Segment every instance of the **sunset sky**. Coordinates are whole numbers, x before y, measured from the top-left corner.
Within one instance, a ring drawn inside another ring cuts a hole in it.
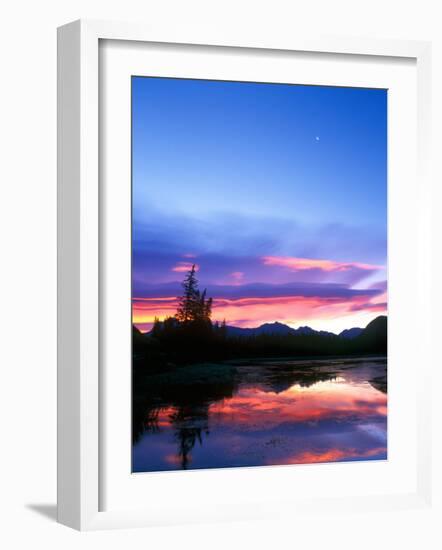
[[[194,263],[201,288],[214,298],[213,319],[244,327],[256,327],[263,323],[278,321],[296,328],[303,325],[334,332],[365,324],[386,311],[387,209],[387,92],[382,90],[132,77],[133,186],[133,322],[143,331],[149,330],[155,317],[174,315],[182,279]]]

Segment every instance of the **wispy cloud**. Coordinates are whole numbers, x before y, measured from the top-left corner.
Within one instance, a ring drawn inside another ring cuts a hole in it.
[[[264,256],[262,259],[264,265],[285,267],[293,271],[320,270],[326,272],[340,272],[353,270],[374,271],[381,269],[383,266],[357,262],[341,262],[330,260],[280,256]]]
[[[344,300],[349,300],[353,298],[362,296],[371,299],[382,295],[384,290],[378,289],[357,289],[345,284],[335,283],[297,282],[280,284],[268,283],[253,283],[237,285],[235,284],[213,284],[209,285],[203,280],[200,286],[207,287],[209,294],[215,298],[225,298],[229,299],[285,297],[289,296],[310,297],[337,298]],[[152,284],[146,283],[140,287],[141,292],[136,292],[136,295],[151,299],[152,298],[168,296],[178,296],[182,291],[181,283],[177,281],[164,283]]]
[[[174,272],[182,273],[186,273],[191,270],[193,265],[195,266],[195,271],[199,271],[199,269],[200,269],[198,264],[193,264],[189,262],[178,262],[171,270]]]

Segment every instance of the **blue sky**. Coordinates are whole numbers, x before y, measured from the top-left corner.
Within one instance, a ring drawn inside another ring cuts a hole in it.
[[[188,262],[198,263],[200,282],[223,295],[232,287],[259,283],[273,285],[294,283],[337,284],[356,289],[368,288],[377,283],[385,289],[387,169],[387,92],[382,90],[158,78],[132,77],[132,98],[134,295],[141,298],[156,295],[155,285],[178,282]],[[327,319],[318,308],[309,319],[330,327],[333,319]],[[296,326],[301,321],[294,308],[293,319],[286,315],[278,319]],[[351,312],[339,312],[342,323],[350,321]],[[241,320],[243,325],[262,320],[255,317]],[[313,260],[310,266],[295,259]]]

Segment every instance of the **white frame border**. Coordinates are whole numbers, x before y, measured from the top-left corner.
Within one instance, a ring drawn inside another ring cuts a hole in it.
[[[431,43],[425,42],[367,39],[348,37],[290,37],[269,43],[265,38],[251,39],[224,34],[219,40],[205,35],[204,30],[188,35],[185,30],[165,33],[136,24],[80,20],[58,28],[58,522],[80,530],[126,527],[151,526],[154,522],[141,510],[99,512],[99,384],[100,370],[99,347],[99,207],[99,40],[103,39],[315,52],[415,58],[417,64],[418,98],[418,180],[422,186],[419,214],[421,231],[419,235],[421,296],[420,305],[427,314],[420,322],[427,324],[427,341],[422,344],[431,350],[431,217],[432,186],[430,173],[431,71]],[[345,512],[357,509],[363,511],[422,506],[430,505],[432,493],[431,460],[431,404],[430,397],[432,363],[423,362],[421,375],[418,380],[418,488],[415,494],[402,496],[352,498],[333,502],[333,509]],[[330,505],[330,500],[316,499],[302,506],[306,512],[326,510]],[[249,518],[258,515],[258,510],[250,510]]]

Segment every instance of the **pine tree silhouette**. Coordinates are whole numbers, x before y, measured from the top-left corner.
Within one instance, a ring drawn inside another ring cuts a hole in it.
[[[220,334],[222,339],[225,340],[227,336],[227,332],[226,319],[223,319],[220,329]]]
[[[175,316],[178,321],[182,323],[187,323],[193,321],[210,321],[212,309],[212,298],[206,299],[206,288],[201,294],[198,288],[198,281],[196,277],[196,268],[194,264],[186,276],[182,284],[184,290],[183,295],[179,298],[179,302],[177,312]]]
[[[154,323],[151,331],[151,335],[154,337],[158,337],[160,335],[161,331],[161,324],[159,318],[156,316],[154,319]]]

